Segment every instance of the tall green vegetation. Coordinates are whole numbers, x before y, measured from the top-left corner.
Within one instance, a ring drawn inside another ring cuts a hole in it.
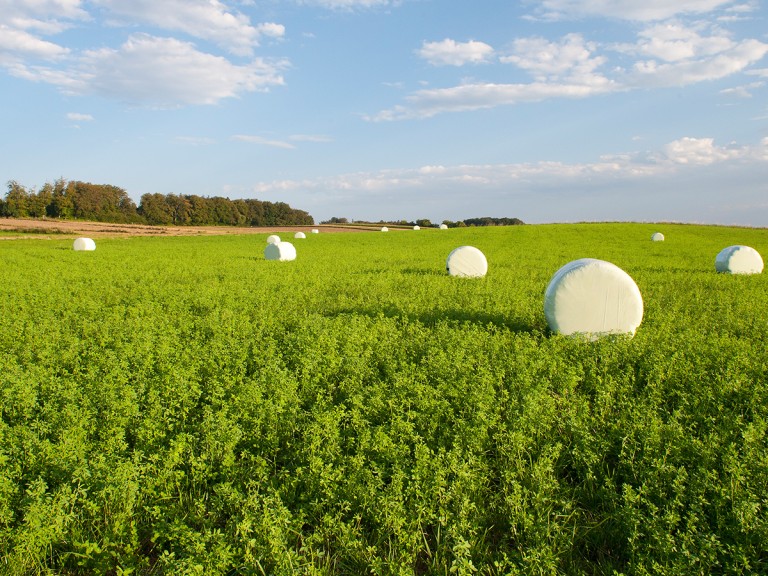
[[[714,273],[714,256],[725,246],[743,242],[768,255],[768,230],[664,225],[665,242],[650,243],[651,225],[591,224],[318,235],[296,242],[298,260],[282,263],[262,259],[265,236],[101,239],[95,252],[72,252],[70,240],[0,241],[0,549],[0,573],[15,574],[754,574],[768,573],[768,303],[767,276],[730,276]],[[645,318],[634,338],[612,337],[590,342],[548,333],[543,312],[543,293],[555,269],[580,256],[613,261],[635,279],[645,299]],[[478,246],[489,259],[488,276],[473,280],[447,277],[444,258],[458,245]]]
[[[232,200],[221,197],[203,197],[195,195],[153,194],[143,194],[138,207],[121,187],[60,179],[43,185],[39,191],[29,190],[14,180],[9,182],[4,201],[0,201],[0,216],[23,218],[39,218],[46,217],[124,223],[143,223],[155,225],[192,225],[259,226],[310,225],[315,222],[307,212],[291,208],[287,203],[255,200]]]

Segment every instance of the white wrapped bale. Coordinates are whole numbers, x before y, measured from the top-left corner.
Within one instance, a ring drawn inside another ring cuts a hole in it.
[[[311,233],[316,234],[320,233],[319,232],[319,229],[311,229]]]
[[[296,249],[290,242],[282,241],[275,243],[271,243],[267,245],[264,251],[264,256],[266,260],[283,261],[291,261],[296,259]]]
[[[413,225],[413,230],[420,230],[420,226],[416,225],[414,227]]]
[[[651,236],[651,240],[655,242],[664,241],[665,239],[664,235],[660,232],[656,232]]]
[[[441,223],[439,227],[441,230],[448,229],[448,225],[443,223],[442,225]]]
[[[553,276],[545,292],[544,307],[545,316],[551,330],[565,335],[582,334],[593,340],[605,334],[634,334],[643,317],[643,301],[639,288],[628,274],[612,263],[596,259],[586,258],[573,261],[560,268]]]
[[[281,240],[279,236],[277,235],[271,235],[267,237],[267,244],[275,244],[280,242]]]
[[[381,232],[387,232],[389,231],[388,227],[385,226],[381,228]]]
[[[477,278],[485,276],[488,269],[488,264],[485,255],[478,249],[472,246],[460,246],[452,251],[449,255],[446,262],[446,268],[450,276],[467,277]]]
[[[758,274],[762,273],[764,265],[763,261],[759,253],[754,249],[748,246],[740,245],[733,245],[724,249],[716,256],[715,265],[717,272],[735,274]]]
[[[94,240],[90,238],[81,237],[76,239],[73,244],[73,249],[76,251],[95,251],[96,247]]]
[[[306,237],[305,233],[300,231],[295,233],[294,238],[299,239],[305,239]]]

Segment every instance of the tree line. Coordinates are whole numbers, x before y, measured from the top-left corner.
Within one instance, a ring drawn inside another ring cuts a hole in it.
[[[23,218],[56,218],[118,223],[132,223],[158,225],[233,226],[260,226],[313,225],[315,220],[307,212],[292,208],[287,203],[245,199],[232,200],[222,197],[208,197],[193,195],[150,193],[142,195],[138,207],[123,188],[112,185],[65,180],[61,178],[52,183],[46,183],[38,190],[28,189],[15,181],[9,181],[5,198],[0,201],[0,216]]]
[[[457,221],[444,220],[441,222],[450,228],[457,227],[486,226],[502,226],[523,225],[524,223],[521,219],[517,218],[501,217],[482,217],[478,218],[473,218]],[[364,224],[413,226],[417,225],[422,228],[437,226],[428,219],[419,219],[415,221],[400,220],[398,221],[387,221],[381,220],[377,223],[361,221],[350,222],[346,217],[334,217],[320,223],[325,224],[346,224],[351,223]]]

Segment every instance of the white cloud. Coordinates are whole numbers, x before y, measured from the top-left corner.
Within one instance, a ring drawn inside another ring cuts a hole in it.
[[[518,39],[513,42],[511,55],[500,58],[502,62],[511,63],[531,73],[540,81],[547,79],[570,78],[582,82],[593,77],[595,70],[607,61],[605,57],[593,55],[597,48],[597,44],[590,42],[585,42],[580,34],[568,34],[558,42],[552,42],[542,38],[524,38]]]
[[[765,82],[755,82],[722,90],[719,93],[728,96],[732,96],[745,99],[752,98],[753,95],[751,91],[754,90],[759,89],[765,86]]]
[[[467,64],[476,64],[488,61],[493,54],[493,48],[489,45],[479,41],[457,42],[451,39],[445,39],[438,42],[423,42],[422,46],[417,52],[418,56],[426,60],[431,64],[437,66],[445,65],[460,66]]]
[[[50,60],[60,58],[69,53],[69,50],[54,43],[44,40],[31,34],[24,30],[11,28],[5,25],[0,25],[0,59],[4,53],[7,59],[9,55],[15,58],[20,57],[28,57],[45,59]]]
[[[298,4],[313,6],[317,6],[329,9],[351,10],[359,8],[368,8],[379,7],[396,6],[400,4],[399,0],[298,0]]]
[[[666,161],[676,164],[696,165],[702,166],[729,160],[750,158],[763,153],[760,148],[754,149],[746,147],[735,148],[719,147],[715,145],[713,138],[699,138],[685,137],[667,144],[658,158],[662,164]]]
[[[122,0],[94,0],[96,4],[109,10],[112,15],[128,19],[129,23],[141,22],[153,25],[169,31],[181,31],[194,37],[211,41],[235,54],[243,56],[251,55],[261,36],[282,37],[285,31],[282,25],[271,23],[252,25],[248,16],[230,11],[220,0],[165,0],[161,3],[154,0],[133,0],[129,2]]]
[[[682,86],[705,81],[720,79],[741,71],[764,57],[768,52],[768,44],[755,40],[749,39],[732,45],[726,50],[706,57],[685,59],[669,63],[660,63],[655,60],[641,61],[636,63],[633,69],[624,80],[628,86],[639,87],[659,87]]]
[[[573,0],[541,0],[538,11],[545,19],[555,19],[576,18],[588,16],[606,17],[634,21],[645,21],[664,20],[683,14],[699,14],[709,12],[733,4],[735,0]]]
[[[69,120],[78,122],[81,121],[93,121],[94,117],[90,114],[76,113],[68,113],[65,117]]]
[[[639,33],[639,39],[636,45],[627,47],[627,51],[670,62],[675,62],[695,58],[712,56],[730,49],[734,46],[734,42],[725,34],[721,33],[706,37],[701,36],[697,31],[678,22],[668,22],[646,28]]]
[[[51,83],[72,94],[97,94],[133,103],[160,106],[172,106],[194,104],[213,104],[225,98],[235,97],[243,93],[266,90],[271,86],[284,84],[280,72],[286,63],[256,59],[246,65],[237,66],[224,58],[197,51],[192,44],[174,39],[153,37],[145,34],[132,35],[119,49],[104,48],[84,52],[69,70],[57,70],[41,67],[17,66],[11,72],[30,80]]]
[[[278,140],[265,138],[260,136],[250,135],[235,135],[231,138],[237,141],[284,149],[295,149],[294,145],[284,140]]]
[[[750,188],[768,166],[768,137],[755,146],[717,146],[711,138],[684,137],[670,143],[659,151],[604,156],[593,162],[571,164],[551,161],[505,164],[428,165],[414,168],[350,173],[315,179],[279,180],[254,184],[253,190],[259,197],[280,199],[324,212],[342,211],[354,217],[367,213],[378,218],[422,217],[439,213],[443,217],[464,218],[488,211],[499,214],[513,208],[515,212],[506,215],[522,217],[525,221],[582,220],[598,220],[624,218],[635,207],[648,219],[649,209],[657,215],[649,218],[690,220],[700,214],[708,220],[723,223],[722,194],[708,191],[709,197],[719,196],[720,202],[715,208],[702,206],[705,192],[696,188],[685,194],[679,190],[679,179],[726,180],[734,187]],[[761,218],[743,218],[742,223]],[[456,212],[451,217],[445,210]]]
[[[397,106],[365,118],[374,121],[384,121],[431,117],[441,113],[467,111],[491,108],[498,106],[540,101],[553,98],[581,98],[613,91],[617,88],[610,81],[597,81],[591,84],[533,82],[529,84],[470,84],[444,89],[426,89],[415,92],[406,98],[407,104],[403,106]]]

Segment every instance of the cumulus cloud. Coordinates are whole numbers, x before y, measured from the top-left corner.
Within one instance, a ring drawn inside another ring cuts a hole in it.
[[[490,164],[427,165],[406,169],[390,169],[371,172],[356,172],[314,179],[280,180],[255,183],[253,190],[259,197],[283,199],[327,211],[340,209],[371,213],[379,217],[404,217],[403,213],[393,214],[391,210],[409,210],[415,215],[439,212],[449,203],[460,216],[493,205],[496,214],[513,207],[515,214],[528,221],[557,219],[566,215],[572,220],[616,218],[616,214],[626,214],[627,203],[647,209],[649,190],[656,190],[655,205],[664,209],[658,217],[668,219],[675,213],[690,221],[692,215],[706,209],[700,206],[702,199],[696,189],[683,195],[679,190],[678,179],[701,178],[727,178],[735,186],[733,175],[739,175],[743,186],[750,186],[765,170],[768,163],[768,137],[754,146],[719,146],[710,138],[683,137],[657,151],[632,153],[602,157],[592,162],[576,163],[545,161],[524,163]],[[696,202],[700,209],[691,211],[690,202]],[[670,203],[677,203],[676,212],[670,212]],[[557,203],[543,202],[542,198],[557,199]],[[617,208],[614,212],[609,204],[610,200]],[[451,203],[444,202],[451,195]]]
[[[373,121],[384,121],[431,117],[442,113],[467,111],[555,98],[581,98],[613,92],[660,87],[675,87],[719,79],[745,71],[768,54],[768,44],[754,39],[734,40],[721,30],[708,31],[703,25],[694,29],[676,21],[648,26],[639,31],[636,43],[602,44],[585,40],[581,34],[568,34],[557,40],[533,37],[515,39],[504,55],[499,58],[500,62],[512,65],[532,75],[534,80],[529,83],[467,83],[452,87],[417,90],[406,96],[404,103],[364,117]],[[635,58],[628,67],[612,65],[610,57],[618,55]],[[754,75],[765,75],[765,70],[755,70]]]
[[[476,41],[460,42],[450,39],[446,39],[436,42],[424,42],[421,48],[417,52],[418,56],[426,60],[431,64],[437,66],[449,65],[454,66],[462,66],[466,64],[476,64],[488,61],[492,57],[494,50],[490,45]]]
[[[586,42],[580,34],[568,34],[558,42],[554,42],[541,38],[522,38],[514,40],[511,54],[501,58],[502,62],[511,63],[531,73],[540,81],[548,79],[570,78],[585,83],[592,79],[596,69],[605,63],[606,57],[593,55],[597,48],[597,44],[592,42]]]
[[[58,70],[41,67],[16,67],[13,73],[31,80],[55,84],[68,93],[80,95],[97,94],[137,104],[146,104],[163,107],[190,104],[213,104],[225,98],[235,97],[243,93],[265,90],[272,86],[284,84],[280,71],[286,63],[256,59],[245,65],[235,65],[224,58],[199,51],[190,43],[170,38],[160,38],[144,34],[135,34],[117,49],[105,48],[84,52],[70,69]]]
[[[698,14],[708,12],[734,4],[734,0],[677,0],[673,2],[666,0],[540,0],[537,12],[543,18],[556,20],[589,16],[605,17],[635,21],[645,21],[664,20],[683,14]]]
[[[5,25],[0,25],[0,59],[5,55],[5,59],[9,59],[10,55],[16,58],[27,57],[50,60],[63,57],[69,53],[68,49],[54,43],[42,39],[24,30],[11,28]]]
[[[129,3],[122,0],[93,0],[98,5],[107,9],[112,17],[123,18],[132,23],[140,22],[153,25],[169,31],[181,31],[193,37],[210,41],[230,51],[234,54],[246,56],[253,53],[253,47],[258,46],[261,36],[282,37],[285,31],[283,25],[268,23],[253,26],[247,16],[230,10],[220,0],[165,0],[161,3],[154,0],[133,0]]]

